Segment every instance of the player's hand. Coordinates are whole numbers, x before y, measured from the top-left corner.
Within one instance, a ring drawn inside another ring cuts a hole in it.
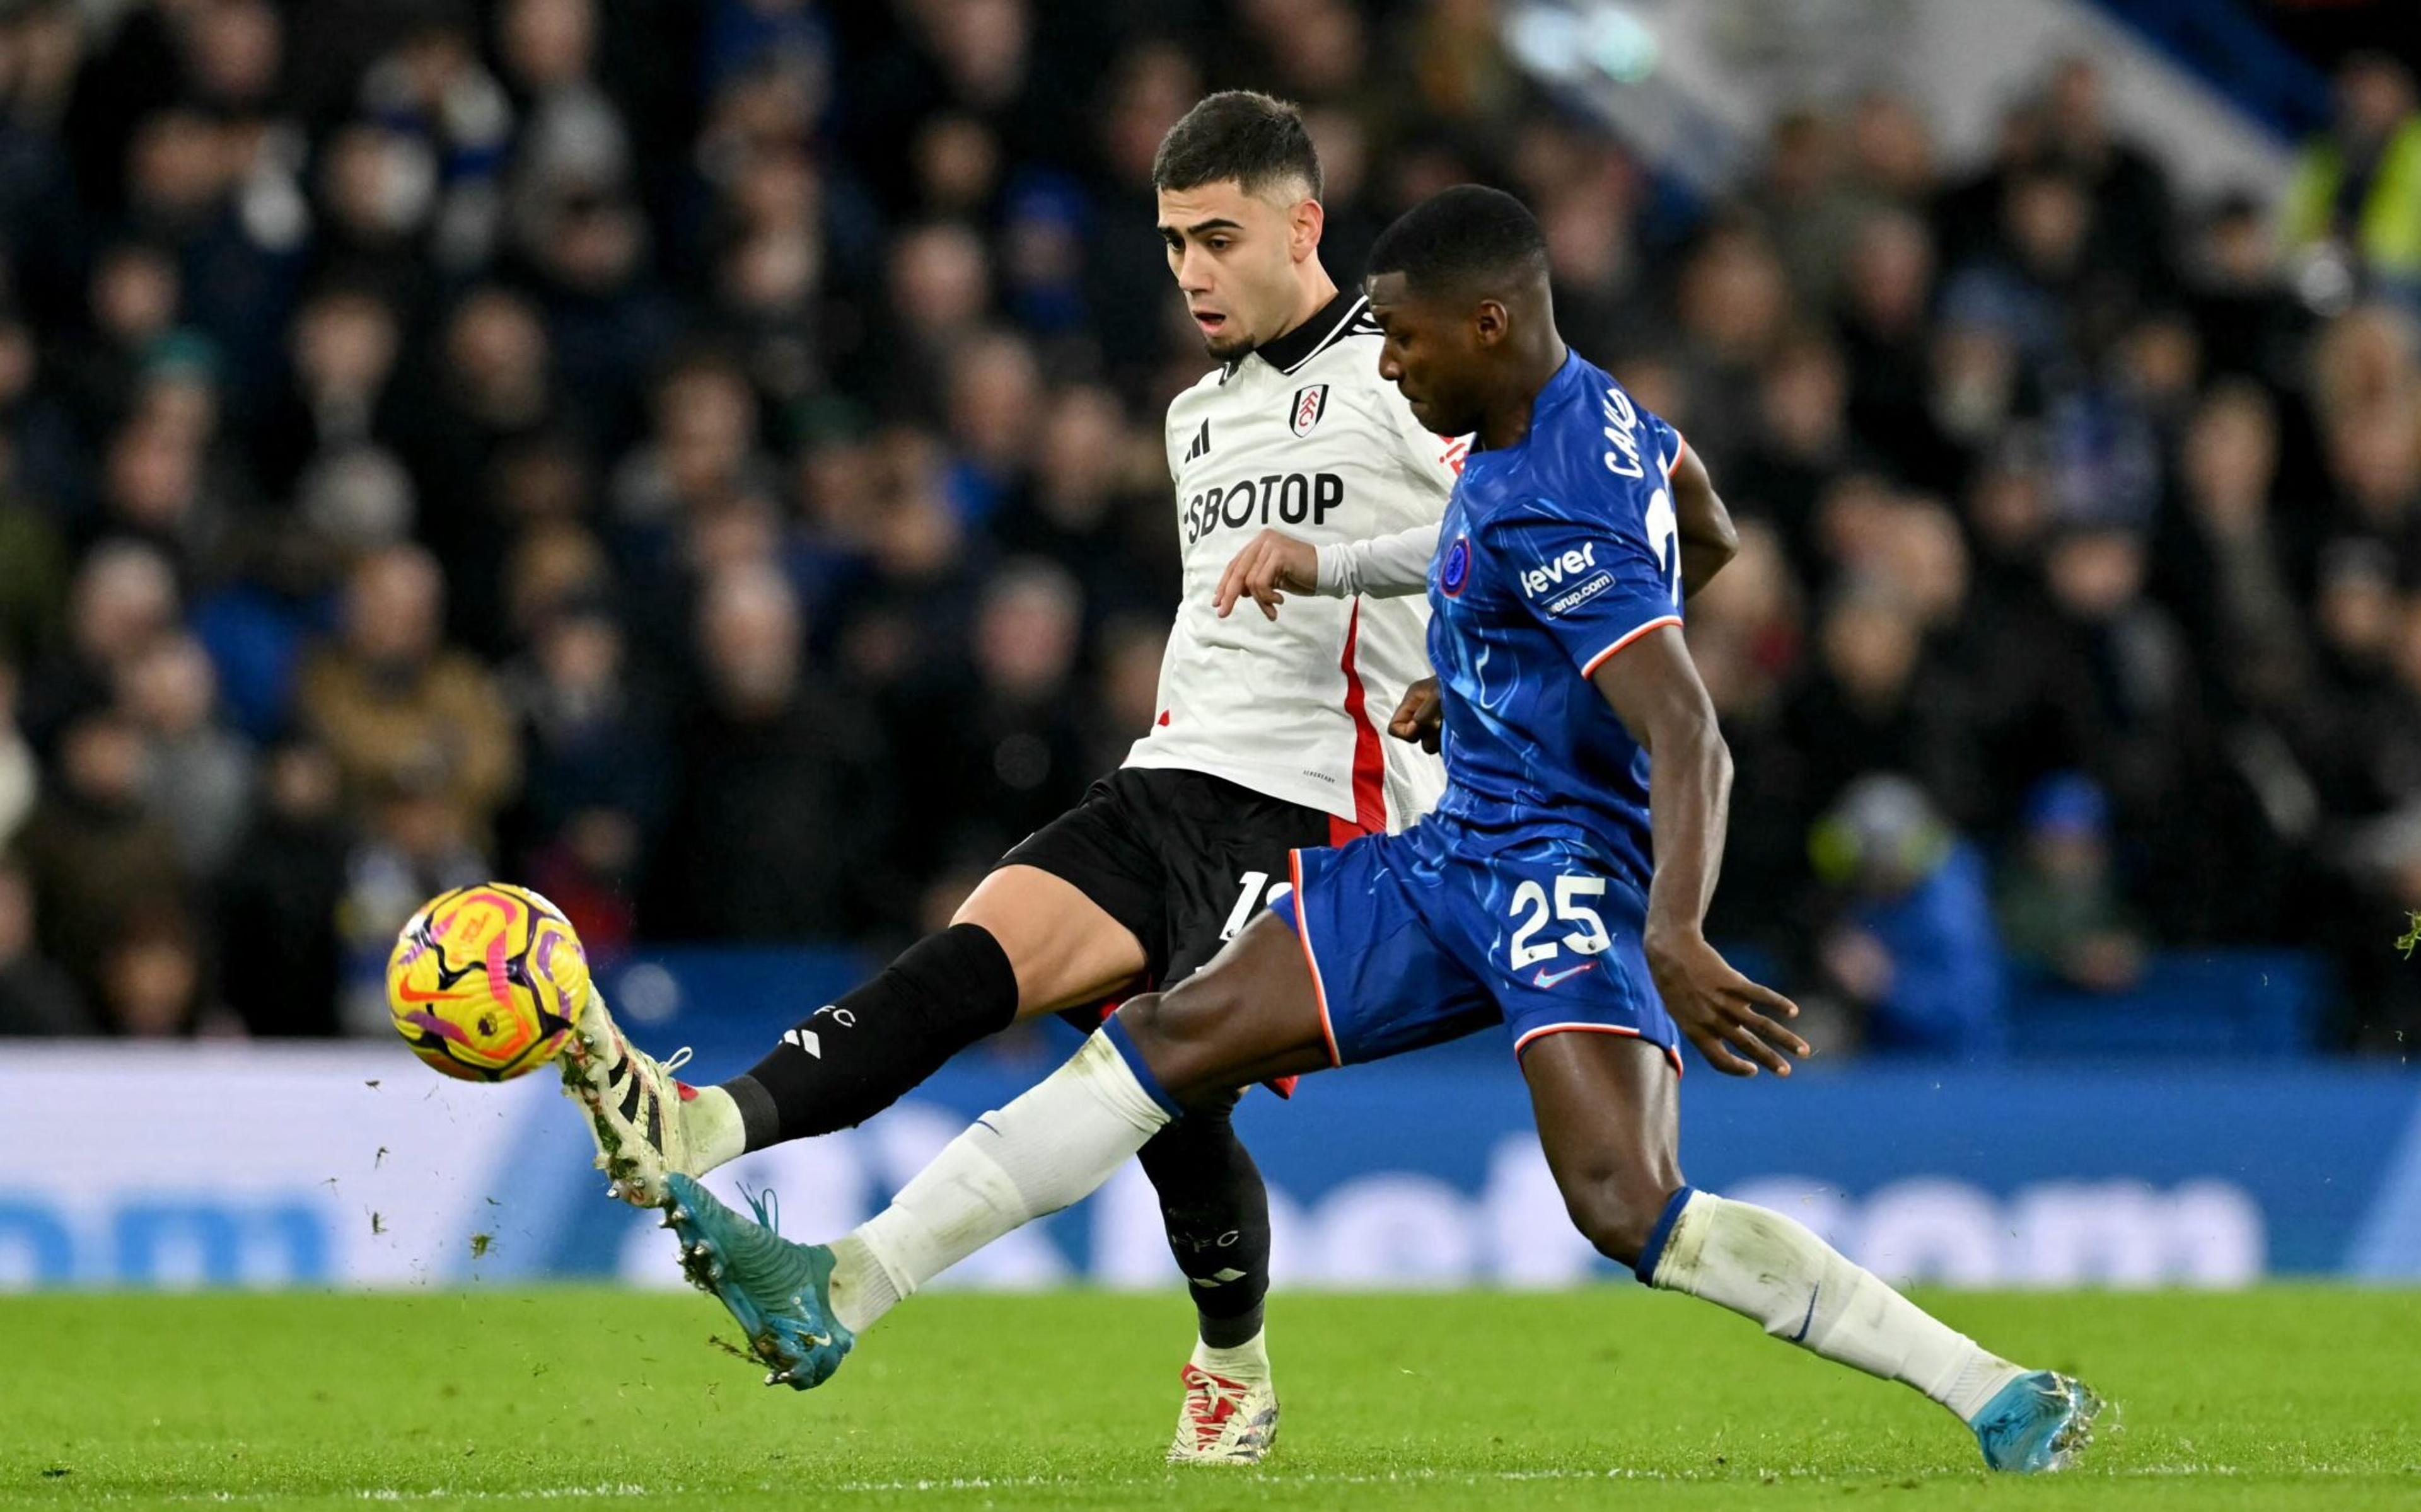
[[[1309,593],[1317,589],[1318,550],[1309,543],[1266,527],[1239,552],[1225,569],[1215,595],[1216,614],[1223,618],[1228,616],[1239,599],[1249,594],[1268,619],[1276,619],[1276,606],[1284,602],[1286,590]]]
[[[1416,680],[1408,687],[1390,721],[1388,728],[1391,735],[1401,740],[1419,743],[1425,751],[1436,755],[1441,747],[1443,707],[1437,677],[1432,676]]]
[[[1798,1016],[1798,1007],[1783,995],[1749,979],[1729,965],[1701,936],[1675,938],[1651,929],[1642,943],[1652,978],[1675,1021],[1716,1070],[1733,1076],[1753,1077],[1761,1066],[1783,1077],[1790,1074],[1790,1055],[1804,1057],[1812,1052],[1805,1041],[1775,1020]]]

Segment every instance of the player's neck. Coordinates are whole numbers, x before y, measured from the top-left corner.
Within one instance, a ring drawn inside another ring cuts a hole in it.
[[[1280,340],[1304,324],[1334,300],[1339,290],[1316,257],[1307,260],[1298,277],[1298,294],[1285,324],[1262,343]]]
[[[1520,350],[1508,355],[1506,383],[1499,397],[1485,405],[1476,433],[1482,450],[1500,450],[1519,444],[1526,436],[1539,396],[1563,366],[1570,351],[1559,335],[1549,327],[1541,340],[1522,342]]]

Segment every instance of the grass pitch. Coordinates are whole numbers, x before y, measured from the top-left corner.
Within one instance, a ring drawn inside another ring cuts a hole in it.
[[[1932,1296],[1943,1317],[2020,1358],[2083,1373],[2116,1404],[2085,1471],[2048,1481],[1987,1476],[1965,1432],[1929,1403],[1768,1340],[1746,1322],[1686,1300],[1611,1287],[1556,1295],[1281,1296],[1272,1320],[1287,1414],[1277,1452],[1259,1471],[1171,1470],[1161,1464],[1190,1319],[1176,1295],[939,1296],[914,1301],[871,1334],[831,1386],[804,1395],[761,1388],[757,1370],[707,1347],[728,1324],[706,1298],[574,1289],[375,1296],[54,1296],[0,1300],[0,1507],[358,1507],[390,1501],[446,1507],[554,1503],[657,1509],[925,1507],[1382,1508],[1963,1506],[2354,1509],[2421,1506],[2421,1295],[2290,1287],[2237,1295]]]

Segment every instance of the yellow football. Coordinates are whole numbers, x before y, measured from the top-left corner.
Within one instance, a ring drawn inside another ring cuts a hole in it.
[[[580,940],[563,913],[539,894],[512,884],[492,882],[449,891],[430,900],[402,927],[389,960],[385,984],[393,1024],[417,1056],[443,1073],[465,1080],[502,1081],[524,1074],[551,1059],[568,1041],[589,990],[588,968]]]

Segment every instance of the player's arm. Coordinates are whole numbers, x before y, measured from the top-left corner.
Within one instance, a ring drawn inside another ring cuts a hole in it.
[[[1424,591],[1440,528],[1434,522],[1372,539],[1318,547],[1273,528],[1265,528],[1242,549],[1225,569],[1215,596],[1216,614],[1225,618],[1242,597],[1251,596],[1267,618],[1273,619],[1287,591],[1311,593],[1326,597],[1399,597]]]
[[[1267,618],[1274,619],[1285,592],[1311,593],[1325,597],[1399,597],[1424,592],[1440,529],[1433,521],[1372,539],[1317,547],[1274,529],[1264,529],[1232,560],[1219,585],[1215,610],[1224,618],[1240,597],[1250,594]],[[1413,496],[1436,503],[1421,512],[1441,516],[1459,472],[1465,443],[1428,433],[1398,395],[1388,391],[1375,395],[1376,408],[1366,416],[1374,423],[1370,444],[1386,449]]]
[[[1791,1054],[1808,1054],[1806,1043],[1768,1014],[1794,1017],[1798,1010],[1787,998],[1736,972],[1703,937],[1702,923],[1715,888],[1726,834],[1732,763],[1712,707],[1677,622],[1655,627],[1600,661],[1589,677],[1636,742],[1650,755],[1649,805],[1655,863],[1642,943],[1652,977],[1677,1023],[1718,1071],[1753,1076],[1758,1064],[1787,1077]]]
[[[1668,479],[1676,514],[1684,596],[1693,597],[1738,553],[1739,538],[1727,511],[1696,452],[1684,446]]]

